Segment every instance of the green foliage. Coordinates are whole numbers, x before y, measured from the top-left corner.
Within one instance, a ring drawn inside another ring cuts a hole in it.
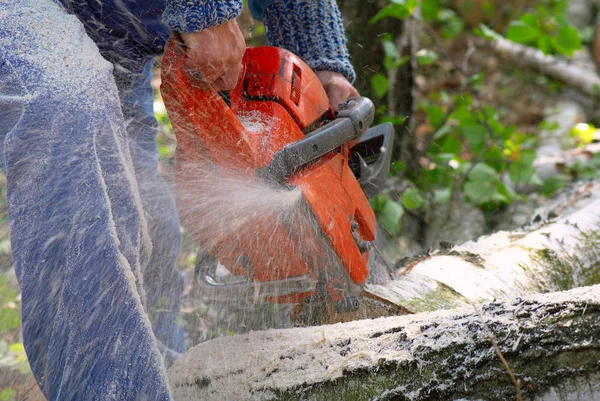
[[[383,18],[390,17],[398,19],[404,19],[412,15],[414,11],[419,4],[419,0],[391,0],[390,3],[381,10],[373,17],[371,18],[370,23],[375,23],[383,19]]]
[[[422,1],[421,12],[422,18],[425,22],[430,24],[435,28],[439,28],[442,39],[447,40],[455,37],[464,31],[465,23],[463,19],[452,9],[444,6],[439,0]]]
[[[18,291],[17,289],[12,287],[7,284],[7,278],[4,274],[0,274],[0,334],[15,330],[19,328],[21,323],[20,320],[20,315],[17,303]]]
[[[14,389],[10,388],[7,388],[0,391],[0,401],[9,401],[13,400],[16,396],[16,392]]]
[[[381,42],[385,53],[383,64],[385,69],[388,70],[399,67],[406,63],[406,62],[410,60],[409,56],[400,57],[395,43],[394,43],[390,34],[388,34],[383,37]]]
[[[405,212],[404,207],[399,203],[390,199],[384,195],[380,195],[370,200],[370,202],[372,207],[377,216],[378,220],[385,231],[392,235],[399,235],[401,228],[401,220]]]
[[[419,209],[424,205],[425,201],[417,189],[413,188],[410,188],[403,193],[402,199],[402,203],[406,209],[411,210]]]
[[[384,97],[387,93],[389,89],[389,82],[387,77],[380,73],[376,73],[371,78],[371,86],[376,96],[380,99]]]
[[[518,19],[510,22],[506,31],[506,38],[517,43],[524,44],[535,47],[547,54],[559,54],[571,57],[574,51],[580,49],[582,45],[580,34],[567,20],[567,0],[543,0],[530,12],[524,14]],[[478,31],[480,35],[489,39],[494,39],[501,35],[482,24]]]
[[[516,195],[504,185],[501,180],[497,170],[485,163],[479,163],[474,165],[467,175],[467,179],[463,187],[464,193],[468,200],[477,205],[481,206],[492,203],[510,203]]]

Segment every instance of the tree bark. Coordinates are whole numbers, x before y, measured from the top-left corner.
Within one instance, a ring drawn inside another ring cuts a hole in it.
[[[600,285],[563,292],[532,296],[507,302],[492,301],[481,308],[470,306],[458,310],[358,321],[334,325],[296,329],[260,331],[238,336],[222,337],[200,345],[184,354],[169,371],[169,377],[176,400],[366,400],[515,400],[518,391],[527,400],[600,400]],[[519,383],[519,391],[498,357],[491,340],[491,336]]]

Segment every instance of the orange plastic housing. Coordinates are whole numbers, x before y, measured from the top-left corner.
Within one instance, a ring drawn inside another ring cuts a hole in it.
[[[176,181],[179,193],[194,192],[189,186],[202,184],[202,174],[208,165],[215,174],[235,172],[248,180],[257,180],[255,170],[270,164],[274,154],[285,146],[304,138],[304,131],[318,124],[329,111],[327,95],[315,74],[300,58],[285,50],[272,47],[248,48],[243,59],[244,72],[236,88],[229,93],[229,106],[212,87],[196,79],[184,67],[185,53],[178,42],[170,39],[163,62],[161,92],[178,141],[176,156]],[[356,233],[362,240],[373,241],[375,236],[375,217],[365,196],[348,165],[348,149],[343,147],[326,155],[288,180],[287,184],[301,189],[307,215],[304,220],[317,222],[318,230],[306,230],[269,217],[250,221],[234,233],[209,232],[205,216],[196,212],[198,199],[178,195],[177,204],[183,224],[204,249],[212,254],[234,275],[248,275],[257,282],[275,281],[306,274],[317,281],[329,277],[327,270],[333,254],[341,263],[354,283],[363,283],[368,275],[368,252],[361,253],[352,234],[353,223]],[[236,116],[248,115],[257,112],[266,119],[264,132],[257,133],[245,129]],[[278,302],[294,302],[310,293],[278,298]],[[340,300],[343,294],[324,283],[333,299]],[[223,210],[219,218],[228,219],[227,210]]]

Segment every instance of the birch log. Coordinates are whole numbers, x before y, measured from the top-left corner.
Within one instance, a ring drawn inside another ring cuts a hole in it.
[[[517,66],[534,70],[566,84],[592,97],[597,97],[600,93],[600,76],[596,73],[594,69],[583,68],[567,60],[562,59],[549,55],[545,55],[542,51],[523,45],[518,44],[501,37],[497,37],[492,42],[494,52],[504,59]]]
[[[507,302],[491,302],[476,310],[471,306],[456,310],[358,321],[325,326],[252,332],[247,334],[220,338],[201,344],[184,354],[170,369],[169,378],[176,401],[214,400],[435,400],[514,400],[518,392],[527,400],[600,400],[600,285],[563,292],[532,296]],[[499,359],[489,337],[494,336],[498,348],[519,382],[518,391]]]
[[[581,183],[564,192],[533,216],[530,226],[518,231],[495,233],[464,244],[447,251],[409,261],[401,270],[398,278],[384,285],[369,284],[365,290],[368,296],[391,303],[408,312],[414,313],[446,309],[498,299],[505,301],[530,294],[568,289],[576,287],[600,283],[600,182],[592,181],[587,183]]]

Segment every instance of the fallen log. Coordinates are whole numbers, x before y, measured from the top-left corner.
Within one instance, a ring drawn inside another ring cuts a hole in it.
[[[507,301],[517,297],[537,293],[570,289],[575,287],[600,283],[600,182],[592,181],[587,183],[580,183],[566,190],[533,216],[529,226],[517,231],[495,233],[447,250],[413,258],[404,262],[396,279],[383,285],[370,284],[365,287],[366,296],[381,300],[406,312],[414,313],[459,307],[467,304],[487,302],[497,299]]]
[[[532,296],[507,302],[495,301],[476,308],[470,306],[455,310],[341,323],[327,326],[263,331],[215,339],[197,346],[182,356],[169,370],[169,379],[176,400],[447,400],[459,399],[480,400],[512,400],[519,394],[527,399],[544,400],[600,399],[600,286],[596,285],[563,292]],[[497,356],[502,355],[514,375],[515,384]]]
[[[583,68],[568,60],[558,58],[550,55],[546,55],[541,51],[531,47],[515,43],[507,39],[497,35],[492,41],[492,45],[494,52],[502,58],[519,67],[526,68],[536,71],[562,82],[574,88],[591,97],[597,97],[600,93],[600,77],[593,68]]]

